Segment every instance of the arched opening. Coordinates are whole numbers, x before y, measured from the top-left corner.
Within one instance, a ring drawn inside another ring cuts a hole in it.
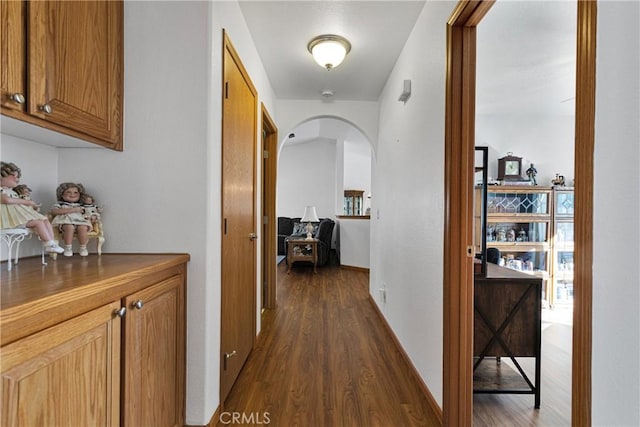
[[[354,221],[345,222],[345,191],[356,190],[361,193],[360,205],[357,211],[360,220],[365,220],[365,212],[370,212],[372,188],[371,171],[374,160],[372,145],[366,134],[355,124],[343,118],[335,116],[315,116],[304,120],[294,127],[282,133],[278,151],[278,173],[276,211],[279,223],[288,224],[286,218],[299,222],[306,206],[315,206],[319,218],[327,218],[336,222],[330,243],[331,247],[341,265],[356,267],[369,270],[369,232],[368,219],[356,226]],[[281,241],[288,231],[288,225],[284,225],[278,232],[279,246],[278,251],[279,261],[286,255],[284,246]]]

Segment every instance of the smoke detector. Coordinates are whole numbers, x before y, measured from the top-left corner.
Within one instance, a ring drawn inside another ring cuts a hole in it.
[[[321,92],[321,93],[324,98],[329,98],[334,96],[334,92],[332,90],[326,89]]]

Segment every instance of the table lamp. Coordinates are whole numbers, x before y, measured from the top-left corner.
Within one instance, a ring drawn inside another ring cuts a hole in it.
[[[307,234],[306,239],[308,240],[312,239],[313,227],[312,222],[318,222],[319,220],[317,215],[315,206],[306,206],[303,217],[301,218],[301,222],[307,222],[306,230],[307,228]]]

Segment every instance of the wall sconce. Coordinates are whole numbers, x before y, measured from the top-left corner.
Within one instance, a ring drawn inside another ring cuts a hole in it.
[[[336,35],[326,34],[328,35],[321,35],[314,38],[309,42],[307,47],[316,62],[321,66],[329,70],[339,65],[344,59],[351,49],[351,45],[349,41],[343,37]]]
[[[406,104],[407,100],[410,98],[411,94],[411,80],[404,80],[403,86],[403,90],[398,100]]]

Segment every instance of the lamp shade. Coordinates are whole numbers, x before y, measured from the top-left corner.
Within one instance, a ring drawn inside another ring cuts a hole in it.
[[[306,206],[305,209],[304,214],[301,220],[301,222],[318,222],[319,220],[318,216],[317,215],[315,206]]]
[[[348,40],[340,36],[334,35],[322,35],[311,40],[308,45],[308,49],[317,63],[321,66],[329,70],[339,65],[344,59],[351,49],[351,45]]]

